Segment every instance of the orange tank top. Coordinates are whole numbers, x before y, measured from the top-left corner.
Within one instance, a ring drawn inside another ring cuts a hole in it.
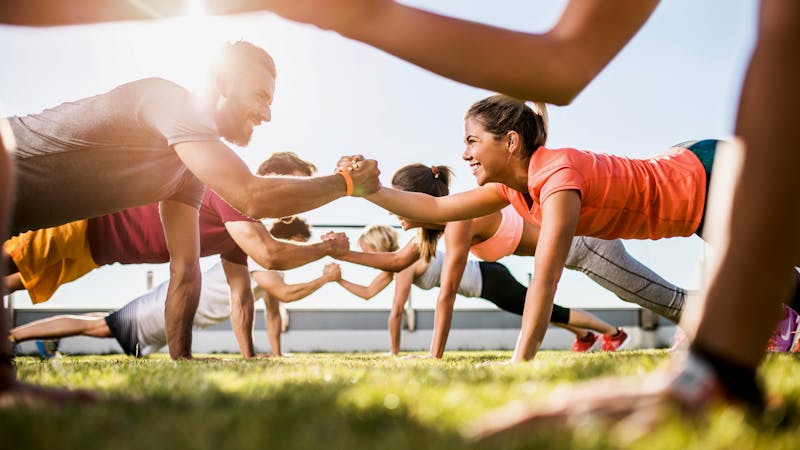
[[[672,148],[660,155],[647,159],[635,159],[572,149],[548,149],[540,146],[532,155],[528,171],[528,193],[532,201],[530,207],[522,193],[501,184],[497,184],[498,191],[524,219],[541,227],[542,213],[541,207],[553,193],[565,190],[578,190],[582,203],[576,234],[604,239],[655,239],[690,235],[695,232],[702,218],[706,191],[706,176],[702,163],[690,150],[683,148]]]

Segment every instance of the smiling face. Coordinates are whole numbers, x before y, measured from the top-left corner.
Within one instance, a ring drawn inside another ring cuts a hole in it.
[[[267,67],[262,64],[236,75],[227,74],[223,75],[219,82],[220,97],[217,104],[216,121],[220,135],[231,143],[241,146],[246,146],[250,141],[255,126],[271,120],[271,106],[275,89],[275,74]]]
[[[468,117],[465,121],[465,150],[461,158],[467,161],[478,184],[483,185],[489,182],[496,182],[502,180],[501,176],[507,166],[511,155],[508,144],[508,136],[498,139],[495,135],[487,131],[475,117]]]

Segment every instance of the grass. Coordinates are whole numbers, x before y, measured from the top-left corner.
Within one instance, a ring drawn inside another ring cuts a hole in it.
[[[508,359],[509,352],[449,352],[443,361],[391,359],[377,354],[302,354],[289,358],[248,361],[225,355],[218,361],[174,362],[161,356],[138,360],[122,356],[69,356],[43,362],[33,357],[17,358],[19,379],[36,384],[88,389],[99,392],[102,399],[93,405],[0,409],[0,440],[2,448],[27,449],[185,449],[420,449],[581,448],[690,449],[739,448],[789,449],[800,447],[800,377],[794,376],[800,362],[794,355],[771,355],[760,371],[770,395],[783,398],[781,409],[765,418],[749,419],[737,408],[715,409],[699,424],[672,417],[655,431],[632,441],[617,429],[595,423],[570,431],[562,429],[486,443],[465,442],[459,432],[468,422],[513,399],[535,399],[562,383],[574,383],[602,375],[630,375],[647,373],[669,359],[665,351],[628,351],[616,353],[541,352],[533,363],[514,366],[476,367],[480,361]]]

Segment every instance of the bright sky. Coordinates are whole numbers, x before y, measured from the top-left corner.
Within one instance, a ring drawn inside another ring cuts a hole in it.
[[[454,192],[476,186],[466,164],[462,161],[463,113],[472,102],[491,94],[432,74],[368,46],[313,27],[289,22],[268,13],[223,17],[200,17],[149,23],[126,23],[41,29],[0,26],[0,111],[6,115],[21,115],[110,90],[117,85],[140,78],[159,75],[193,89],[203,81],[205,64],[218,43],[244,38],[268,50],[276,60],[278,75],[272,122],[257,128],[250,147],[236,150],[253,170],[270,152],[290,150],[315,163],[323,174],[331,170],[340,155],[361,153],[379,160],[385,184],[397,168],[412,162],[449,165],[455,169]],[[754,37],[757,0],[665,0],[633,41],[569,107],[550,108],[550,147],[573,147],[634,157],[653,156],[675,143],[695,138],[726,137],[732,133],[738,94]],[[104,268],[61,288],[45,307],[119,307],[144,291],[146,270],[154,270],[156,284],[167,277],[166,266],[115,266]],[[527,31],[544,31],[555,22],[566,2],[551,0],[536,1],[418,0],[409,3],[451,15]],[[696,237],[625,242],[629,252],[675,283],[693,288],[703,245]],[[361,199],[343,199],[305,215],[314,224],[396,223],[386,212]],[[565,271],[556,301],[566,306],[619,307],[626,305],[581,275]],[[392,288],[368,304],[354,299],[337,286],[328,285],[314,296],[291,307],[389,307]],[[522,282],[532,270],[533,259],[512,257],[504,260]],[[320,274],[324,261],[287,273],[287,282],[303,281]],[[345,278],[367,283],[376,272],[343,264]],[[433,306],[435,291],[413,293],[415,306]],[[474,300],[457,302],[462,307],[486,307],[488,303]],[[30,306],[26,295],[15,295],[16,307]],[[355,245],[356,229],[350,236]]]

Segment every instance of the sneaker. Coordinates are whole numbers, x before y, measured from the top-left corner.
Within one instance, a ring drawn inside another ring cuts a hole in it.
[[[788,352],[797,347],[797,332],[800,325],[800,315],[791,308],[783,305],[784,313],[782,320],[777,325],[773,334],[769,342],[767,350],[770,352]]]
[[[571,347],[571,351],[576,352],[586,352],[590,350],[594,345],[597,339],[597,335],[593,332],[589,331],[585,337],[581,338],[576,337]]]
[[[618,327],[616,335],[604,334],[602,337],[602,351],[616,351],[622,349],[626,344],[628,340],[629,336],[622,328]]]
[[[49,340],[35,340],[36,345],[39,355],[43,359],[50,359],[57,355],[60,339],[51,339]]]

